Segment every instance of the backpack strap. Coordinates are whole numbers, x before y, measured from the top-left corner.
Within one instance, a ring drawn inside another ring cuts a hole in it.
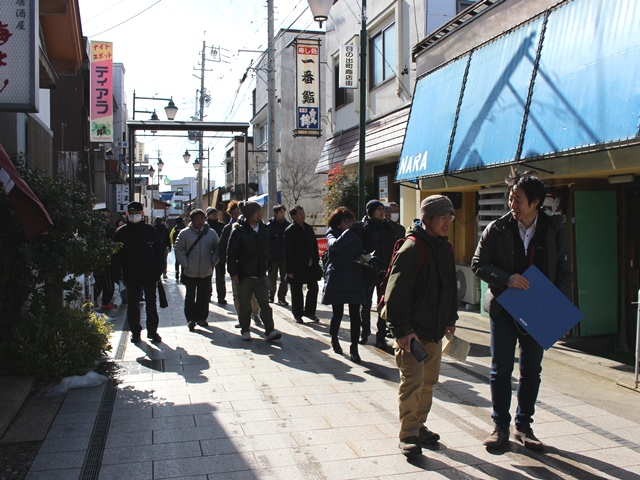
[[[419,251],[420,258],[419,267],[419,272],[423,269],[426,262],[426,248],[423,241],[419,240],[416,236],[412,235],[410,235],[405,238],[411,240],[415,243],[417,244]]]

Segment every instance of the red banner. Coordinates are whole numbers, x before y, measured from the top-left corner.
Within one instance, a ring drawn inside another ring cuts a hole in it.
[[[24,230],[27,239],[32,239],[36,237],[47,233],[47,230],[53,226],[51,219],[43,205],[20,175],[6,153],[1,144],[0,146],[0,186],[7,194],[10,202]]]

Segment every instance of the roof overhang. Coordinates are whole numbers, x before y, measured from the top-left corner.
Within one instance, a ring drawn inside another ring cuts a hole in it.
[[[76,75],[81,68],[85,57],[83,47],[82,32],[78,0],[39,0],[39,17],[44,45],[44,54],[57,75]]]

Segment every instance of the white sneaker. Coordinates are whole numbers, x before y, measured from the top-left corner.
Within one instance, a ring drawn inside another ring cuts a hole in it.
[[[251,335],[249,331],[246,331],[241,334],[241,339],[244,341],[250,341],[251,339]]]
[[[266,337],[267,340],[271,341],[280,339],[282,337],[281,333],[276,330],[273,330],[267,334]]]

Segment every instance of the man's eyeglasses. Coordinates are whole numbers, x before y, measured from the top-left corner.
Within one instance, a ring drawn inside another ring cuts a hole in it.
[[[444,222],[452,222],[455,220],[455,216],[453,215],[442,215],[444,216],[440,216],[436,217],[439,221]]]

